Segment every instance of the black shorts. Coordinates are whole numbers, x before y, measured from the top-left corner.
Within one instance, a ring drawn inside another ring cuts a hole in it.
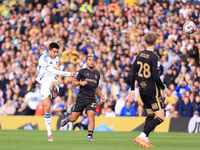
[[[141,98],[144,104],[144,107],[147,109],[152,109],[153,111],[157,111],[163,109],[164,109],[164,105],[163,101],[159,92],[158,92],[157,96],[156,94],[151,94],[151,93],[147,95],[143,94],[139,94],[141,95]]]
[[[74,106],[72,111],[75,112],[81,112],[85,109],[86,114],[88,110],[92,110],[96,112],[96,100],[95,99],[87,100],[89,99],[79,98],[79,97],[75,99]]]

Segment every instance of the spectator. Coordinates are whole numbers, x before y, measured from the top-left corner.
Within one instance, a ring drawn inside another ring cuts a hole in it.
[[[115,109],[116,101],[115,101],[113,96],[111,95],[109,95],[109,99],[107,100],[111,103],[110,106],[111,106],[113,111],[115,111]]]
[[[61,96],[60,98],[59,96],[55,98],[54,102],[51,106],[51,109],[52,115],[61,115],[63,110],[64,110],[64,106],[61,102]]]
[[[12,100],[8,99],[10,100],[7,100],[6,104],[4,104],[4,105],[0,107],[0,114],[1,116],[14,115],[16,110],[14,105],[12,104]]]
[[[178,111],[174,111],[174,113],[172,114],[170,114],[170,118],[178,118],[179,116],[179,112]]]
[[[172,113],[170,111],[172,106],[170,105],[166,105],[165,110],[165,116],[166,118],[170,117],[170,113]]]
[[[119,116],[121,112],[121,110],[125,105],[125,103],[127,99],[126,96],[128,95],[125,93],[121,93],[120,96],[121,98],[117,100],[115,107],[115,112],[117,116]]]
[[[38,106],[41,99],[40,94],[37,92],[35,92],[35,88],[33,85],[31,88],[31,91],[27,93],[25,97],[25,101],[24,101],[27,105],[29,109],[29,115],[34,115],[35,113],[35,111],[37,107]]]
[[[196,100],[192,102],[193,112],[194,113],[196,111],[200,113],[200,96],[198,94],[195,99]]]
[[[126,101],[126,104],[125,105],[121,110],[120,116],[132,116],[132,117],[136,115],[136,111],[134,106],[132,106],[130,101]]]
[[[199,112],[198,111],[194,111],[193,116],[193,117],[198,118],[199,116]]]
[[[42,99],[39,103],[39,104],[36,109],[35,112],[35,114],[33,115],[38,116],[44,116],[44,109],[43,102]]]
[[[170,97],[166,97],[164,103],[166,105],[172,105],[170,106],[175,105],[176,105],[177,101],[178,101],[178,97],[176,96],[171,92],[171,96]]]
[[[73,101],[70,99],[68,99],[66,103],[66,108],[67,108],[66,112],[68,115],[72,113],[72,111],[74,104],[73,106]]]
[[[5,7],[5,10],[3,10],[2,15],[3,17],[7,18],[9,15],[10,10],[7,4]]]
[[[180,106],[180,113],[179,111],[180,117],[192,117],[193,109],[192,110],[192,105],[189,101],[189,98],[188,97],[184,97],[183,101],[185,102]]]
[[[178,76],[175,80],[175,83],[179,85],[180,85],[181,81],[184,80],[187,82],[190,80],[190,75],[186,72],[187,68],[184,66],[182,66],[181,69],[181,71]]]
[[[178,96],[178,98],[181,98],[181,94],[187,91],[191,92],[190,91],[190,90],[186,83],[186,81],[182,80],[181,82],[180,80],[180,85],[175,88],[174,94]]]
[[[21,106],[18,110],[17,113],[17,115],[28,115],[29,114],[29,110],[26,103],[21,103],[20,107]]]
[[[120,93],[120,85],[118,84],[118,80],[115,79],[112,85],[111,89],[111,93],[114,97],[114,99],[117,99],[117,97]]]
[[[116,117],[116,115],[114,111],[112,111],[112,107],[111,106],[107,106],[109,107],[106,109],[105,117]]]
[[[100,113],[99,117],[105,117],[106,111],[106,109],[104,108],[101,109],[101,115]]]
[[[173,71],[171,67],[169,68],[168,68],[166,76],[165,74],[164,83],[165,83],[168,88],[170,84],[175,84],[175,76],[173,75]]]
[[[182,14],[185,19],[189,11],[188,8],[187,8],[185,3],[184,3],[181,5],[181,9],[179,10],[179,14]]]
[[[142,105],[138,105],[137,109],[136,116],[140,117],[145,116],[147,115],[145,111],[144,110],[144,109]]]

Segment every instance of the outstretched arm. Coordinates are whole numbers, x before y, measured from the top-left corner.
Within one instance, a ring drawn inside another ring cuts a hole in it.
[[[46,69],[53,74],[58,75],[67,76],[71,76],[71,72],[61,71],[54,68],[53,67],[53,66],[48,65],[47,64]]]

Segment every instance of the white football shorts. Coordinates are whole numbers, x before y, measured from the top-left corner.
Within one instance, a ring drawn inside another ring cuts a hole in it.
[[[58,83],[58,80],[52,80],[50,81],[46,81],[40,84],[40,91],[42,99],[43,100],[48,97],[51,96],[50,87],[53,81],[57,81]]]

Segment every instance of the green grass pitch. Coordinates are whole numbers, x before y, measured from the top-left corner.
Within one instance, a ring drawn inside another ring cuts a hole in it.
[[[47,139],[46,131],[41,131],[35,130],[31,131],[19,130],[0,130],[0,150],[135,150],[146,149],[134,143],[134,138],[139,135],[140,132],[94,132],[94,136],[95,142],[86,141],[87,131],[53,131],[53,136],[54,142],[48,142]],[[149,148],[156,150],[200,150],[200,134],[178,133],[150,133],[150,139],[153,146],[154,144],[154,148]]]

